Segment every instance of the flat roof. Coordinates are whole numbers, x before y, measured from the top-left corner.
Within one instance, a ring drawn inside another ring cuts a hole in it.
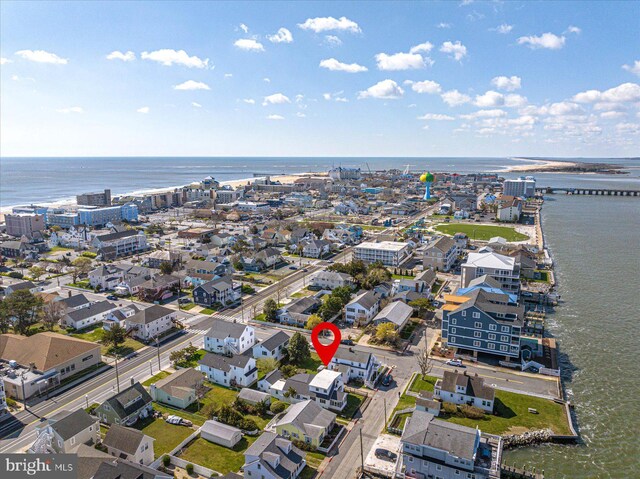
[[[398,242],[384,241],[379,243],[373,242],[364,242],[356,246],[356,249],[372,249],[390,251],[400,251],[410,245],[406,242]]]

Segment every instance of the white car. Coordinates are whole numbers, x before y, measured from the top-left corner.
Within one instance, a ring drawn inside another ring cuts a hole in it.
[[[451,359],[446,362],[447,365],[453,366],[457,366],[459,367],[463,365],[462,360],[458,359]]]

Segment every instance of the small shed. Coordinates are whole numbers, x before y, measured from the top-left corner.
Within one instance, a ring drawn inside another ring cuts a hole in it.
[[[253,405],[257,404],[264,401],[268,405],[270,405],[271,397],[268,393],[260,391],[247,388],[242,388],[238,394],[238,398],[246,403]]]
[[[242,438],[242,433],[240,429],[224,424],[214,420],[207,420],[202,426],[200,432],[201,437],[206,440],[229,448],[234,447]]]

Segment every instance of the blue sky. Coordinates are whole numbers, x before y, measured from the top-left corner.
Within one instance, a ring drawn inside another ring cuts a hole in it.
[[[0,6],[1,106],[0,153],[4,156],[77,156],[196,155],[229,156],[631,156],[640,153],[640,2],[263,2],[2,2]]]

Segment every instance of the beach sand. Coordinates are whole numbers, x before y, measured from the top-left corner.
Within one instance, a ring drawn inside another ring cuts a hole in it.
[[[562,168],[574,167],[578,164],[574,162],[555,160],[537,160],[525,158],[517,158],[510,158],[511,160],[527,162],[528,164],[511,166],[497,172],[523,172],[534,171],[539,172],[543,169],[550,172]]]

